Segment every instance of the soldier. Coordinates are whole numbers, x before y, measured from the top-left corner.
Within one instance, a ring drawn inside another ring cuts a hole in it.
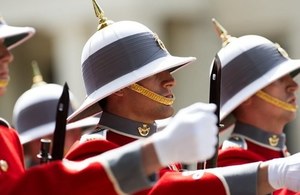
[[[130,193],[153,185],[154,180],[149,178],[153,173],[162,167],[161,162],[172,162],[205,159],[212,155],[215,142],[216,128],[210,135],[195,127],[207,120],[212,122],[216,119],[213,114],[214,107],[203,108],[202,104],[197,104],[178,113],[178,118],[175,125],[168,127],[163,134],[157,134],[155,139],[147,139],[133,143],[115,150],[110,151],[79,162],[75,162],[66,160],[62,161],[54,161],[47,164],[41,165],[25,170],[24,165],[22,147],[18,136],[15,129],[11,128],[9,124],[3,119],[0,120],[0,195],[17,194],[64,194],[68,193],[73,194],[119,194]],[[7,25],[2,18],[0,21],[0,96],[4,95],[9,81],[9,65],[13,59],[11,50],[33,36],[35,30],[30,27],[16,27]],[[176,134],[180,134],[182,125],[191,130],[183,143],[178,145],[173,143],[172,135]],[[203,145],[187,140],[194,137],[203,138],[203,143],[205,143],[209,150],[197,150]],[[175,149],[186,150],[192,146],[190,156],[178,156],[174,153]],[[169,156],[164,156],[163,161],[157,154],[158,149],[165,152]],[[128,167],[127,171],[120,172],[115,170],[120,170],[124,165]],[[214,124],[206,124],[213,130]],[[129,166],[133,166],[135,171],[130,171]],[[187,121],[186,118],[192,119]]]
[[[223,166],[241,164],[259,161],[264,161],[276,158],[289,156],[287,148],[285,144],[286,140],[284,132],[284,126],[295,118],[297,109],[296,92],[298,89],[298,85],[294,79],[300,69],[300,60],[294,60],[289,58],[287,52],[278,45],[263,37],[255,35],[248,35],[237,38],[229,36],[222,26],[218,23],[216,23],[221,35],[224,39],[224,47],[217,53],[219,63],[222,65],[221,94],[221,118],[233,132],[228,139],[224,141],[219,152],[218,165]],[[273,194],[290,194],[290,192],[277,191]]]
[[[32,87],[21,95],[16,102],[13,111],[13,125],[17,130],[19,134],[21,143],[24,147],[25,163],[27,167],[36,165],[40,163],[40,159],[37,158],[37,155],[40,151],[40,138],[53,140],[52,136],[55,128],[56,112],[58,102],[63,90],[63,86],[57,84],[44,82],[36,64],[37,63],[33,63],[34,71],[33,83]],[[65,152],[69,149],[72,144],[81,137],[82,133],[90,128],[92,129],[97,123],[99,119],[98,117],[90,117],[72,124],[67,125],[64,148]],[[78,104],[73,94],[70,92],[70,102],[68,108],[68,116],[75,110]]]
[[[174,111],[172,105],[175,99],[172,90],[175,83],[172,73],[194,61],[194,57],[176,57],[171,55],[156,34],[142,24],[132,21],[113,22],[106,19],[100,7],[93,0],[96,14],[99,18],[99,24],[98,31],[92,35],[83,48],[82,57],[82,71],[87,97],[81,106],[67,119],[70,123],[96,114],[101,113],[100,119],[97,130],[93,133],[86,136],[70,150],[66,157],[70,160],[77,160],[109,150],[108,143],[116,147],[123,146],[137,140],[142,140],[149,137],[153,140],[158,140],[156,135],[161,133],[173,138],[175,144],[182,144],[183,138],[189,134],[185,125],[181,126],[183,133],[172,135],[163,130],[156,134],[156,120],[170,117]],[[135,194],[257,194],[265,194],[274,190],[268,182],[279,179],[282,175],[273,174],[273,165],[269,165],[268,170],[264,169],[264,164],[256,163],[244,166],[192,172],[192,171],[181,172],[180,164],[173,164],[163,158],[170,155],[166,151],[156,148],[161,164],[167,166],[155,176],[160,178],[154,188],[141,191]],[[207,124],[216,123],[216,119],[212,122],[209,118],[198,126],[199,130],[204,128],[206,133],[210,132],[212,127]],[[184,150],[173,149],[177,156],[190,156],[192,148]],[[175,115],[166,128],[176,125],[178,119]],[[108,142],[104,143],[102,139],[96,139],[99,134],[104,136]],[[160,148],[172,150],[173,145],[164,146],[162,144]],[[285,179],[277,186],[295,187],[288,186]],[[129,164],[116,171],[122,172],[128,169]],[[262,175],[269,171],[270,178],[266,177],[262,180]],[[260,169],[258,176],[253,174],[253,169]],[[204,108],[211,105],[200,104]],[[202,149],[206,150],[205,145],[202,145]],[[205,140],[196,140],[197,143]],[[195,139],[190,139],[192,143]],[[261,171],[263,169],[267,172]]]

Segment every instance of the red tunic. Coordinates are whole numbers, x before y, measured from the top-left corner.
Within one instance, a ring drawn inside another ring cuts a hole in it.
[[[232,136],[227,140],[226,140],[220,148],[218,158],[218,166],[223,167],[231,165],[236,165],[255,162],[269,160],[282,157],[289,155],[286,148],[285,141],[285,135],[277,135],[266,133],[259,129],[249,125],[241,123],[237,123],[233,132]],[[278,190],[272,194],[281,195],[294,194],[296,193],[284,189],[282,190]]]
[[[215,173],[208,171],[193,171],[181,172],[169,169],[168,171],[164,170],[164,174],[151,189],[146,190],[136,193],[137,195],[148,194],[155,195],[159,194],[163,195],[168,194],[176,195],[189,194],[216,194],[220,195],[224,194],[229,194],[230,188],[234,188],[236,186],[231,186],[227,183],[226,178],[222,176],[222,174]],[[84,142],[74,144],[66,156],[67,159],[74,160],[82,160],[82,157],[86,158],[90,156],[87,154],[93,155],[98,154],[110,149],[110,145],[111,147],[117,144],[103,139],[91,139]],[[125,144],[134,140],[132,138],[125,136],[113,132],[106,135],[106,137],[115,142],[119,142]]]
[[[74,162],[64,162],[58,161],[31,168],[27,170],[24,169],[23,156],[22,148],[16,132],[14,129],[0,125],[0,174],[0,194],[3,195],[14,194],[18,195],[23,194],[37,195],[44,194],[54,194],[58,195],[63,194],[93,194],[97,195],[102,194],[111,195],[120,194],[121,192],[115,181],[114,176],[110,174],[109,167],[98,162],[83,164],[83,162],[78,163]],[[113,148],[110,144],[107,148],[103,148],[106,150]]]
[[[66,159],[74,161],[83,160],[86,158],[88,158],[96,155],[101,154],[106,151],[125,145],[136,140],[136,139],[118,134],[111,131],[109,131],[108,133],[107,131],[106,139],[96,139],[92,138],[93,134],[90,138],[91,140],[86,141],[82,143],[78,142],[77,142],[72,146],[68,152],[65,157]],[[179,164],[175,164],[177,165],[171,165],[169,168],[167,167],[159,171],[159,177],[161,177],[164,173],[169,172],[177,171],[181,170],[181,165]],[[149,190],[150,189],[145,189],[145,190],[134,194],[137,194],[135,195],[144,194],[148,194]]]

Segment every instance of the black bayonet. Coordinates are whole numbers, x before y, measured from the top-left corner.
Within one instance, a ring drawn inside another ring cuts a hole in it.
[[[221,79],[221,64],[218,55],[216,55],[212,65],[212,67],[210,75],[210,84],[209,99],[209,103],[214,103],[217,107],[215,113],[217,117],[217,126],[220,127],[220,119],[219,115],[220,111],[220,107]],[[197,163],[197,169],[199,169],[212,168],[217,166],[218,150],[219,140],[219,136],[217,133],[217,143],[215,147],[215,152],[212,158],[208,160],[205,162],[201,162]]]
[[[210,86],[209,103],[212,103],[216,105],[217,107],[215,113],[217,117],[217,126],[220,127],[220,108],[221,80],[221,64],[218,55],[216,55],[214,60],[213,65],[210,76]],[[219,132],[217,135],[217,142],[215,150],[214,156],[206,162],[205,168],[213,168],[217,166],[218,153],[219,139]]]
[[[212,103],[216,104],[217,108],[215,112],[216,115],[218,119],[217,124],[218,128],[220,129],[223,125],[221,124],[220,117],[220,112],[221,80],[221,63],[218,54],[216,54],[216,55],[213,62],[210,77],[210,87],[209,102]],[[212,21],[214,25],[216,31],[222,41],[222,47],[224,47],[230,43],[235,38],[228,34],[226,30],[217,20],[213,18]],[[218,141],[216,147],[215,153],[213,157],[204,163],[198,163],[197,166],[198,169],[211,168],[216,167],[217,165],[218,154],[219,138],[219,133],[217,136]]]
[[[57,106],[56,119],[56,123],[54,132],[53,137],[52,158],[52,160],[60,160],[63,158],[64,152],[65,137],[66,131],[66,120],[68,116],[69,102],[69,89],[67,83],[64,84],[64,85],[62,94],[58,102]]]

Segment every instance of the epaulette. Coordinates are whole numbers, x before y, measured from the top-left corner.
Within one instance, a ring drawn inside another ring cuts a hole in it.
[[[4,119],[0,117],[0,125],[2,126],[6,126],[4,127],[10,128],[10,124]]]
[[[247,144],[244,138],[236,135],[232,135],[229,139],[224,141],[221,148],[223,150],[230,148],[238,148],[247,149]]]

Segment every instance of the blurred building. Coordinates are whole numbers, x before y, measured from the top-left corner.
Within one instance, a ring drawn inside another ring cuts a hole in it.
[[[211,19],[215,18],[228,30],[229,34],[236,37],[247,34],[256,34],[264,36],[278,43],[287,50],[291,58],[300,58],[300,38],[299,34],[300,26],[298,9],[300,2],[296,0],[291,0],[287,2],[279,0],[250,1],[232,0],[223,1],[215,0],[196,0],[180,1],[166,0],[157,2],[138,0],[125,0],[121,1],[103,0],[97,0],[107,17],[113,21],[128,20],[135,20],[146,25],[158,34],[168,49],[173,54],[183,56],[194,56],[199,59],[192,65],[176,73],[177,85],[175,92],[177,100],[175,106],[177,110],[197,101],[207,102],[209,86],[208,78],[211,61],[215,54],[221,47],[221,41],[216,35]],[[67,0],[61,1],[55,0],[49,1],[29,0],[25,1],[9,0],[3,0],[1,4],[0,13],[11,25],[26,25],[35,27],[37,31],[36,36],[28,42],[14,50],[15,60],[10,68],[12,80],[9,86],[8,93],[0,99],[0,115],[11,121],[13,105],[19,96],[30,87],[32,82],[31,61],[36,60],[39,64],[42,73],[46,81],[62,84],[67,81],[71,90],[80,100],[84,99],[85,95],[80,66],[81,51],[85,42],[96,30],[98,21],[94,14],[92,0]],[[287,127],[287,131],[291,152],[300,151],[300,144],[297,140],[300,135],[300,122],[295,121]]]

